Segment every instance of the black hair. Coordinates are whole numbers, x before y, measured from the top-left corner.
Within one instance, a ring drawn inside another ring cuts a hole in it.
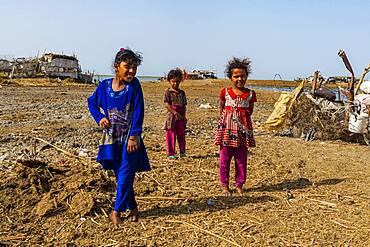
[[[173,69],[168,72],[167,76],[167,80],[169,81],[174,78],[176,78],[180,80],[181,82],[183,79],[183,73],[181,69],[179,68],[175,68],[177,69]]]
[[[121,48],[117,53],[115,57],[114,63],[114,67],[118,65],[122,62],[125,62],[131,64],[135,64],[139,66],[142,62],[143,59],[141,53],[139,52],[133,52],[131,49],[127,48]]]
[[[227,65],[226,66],[225,74],[226,74],[228,78],[231,78],[233,69],[244,69],[246,73],[247,78],[251,72],[251,60],[248,58],[238,58],[234,57],[230,60],[229,60]]]

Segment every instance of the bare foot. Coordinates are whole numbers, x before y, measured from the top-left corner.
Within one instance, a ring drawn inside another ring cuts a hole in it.
[[[138,221],[139,217],[139,212],[137,208],[136,209],[130,210],[130,211],[127,217],[129,221],[136,222]]]
[[[243,188],[241,187],[236,187],[236,192],[238,195],[242,195],[244,192]]]
[[[223,196],[231,196],[231,193],[228,186],[222,186],[222,192],[221,192]]]
[[[110,213],[110,218],[112,221],[114,225],[118,225],[123,223],[123,221],[120,217],[120,212],[112,211],[111,215]]]

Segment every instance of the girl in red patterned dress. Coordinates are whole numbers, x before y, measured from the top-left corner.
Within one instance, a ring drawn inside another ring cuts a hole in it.
[[[246,81],[251,71],[251,61],[247,58],[242,59],[234,58],[229,61],[225,71],[226,75],[231,79],[232,87],[222,88],[220,95],[220,115],[219,124],[215,140],[215,144],[220,146],[220,180],[223,195],[230,195],[229,182],[229,178],[230,164],[233,156],[235,160],[235,181],[236,191],[239,195],[243,193],[243,186],[246,180],[247,164],[247,152],[249,147],[255,147],[255,140],[253,136],[253,129],[251,116],[253,112],[254,104],[257,100],[256,95],[254,91],[245,87]]]

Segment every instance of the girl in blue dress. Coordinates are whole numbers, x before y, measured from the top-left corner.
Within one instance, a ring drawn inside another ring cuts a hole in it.
[[[113,170],[115,174],[117,184],[115,205],[110,217],[113,223],[117,225],[123,222],[119,213],[129,210],[128,220],[138,221],[138,210],[134,195],[134,189],[133,185],[136,172],[146,171],[150,170],[149,162],[146,150],[141,136],[144,114],[144,102],[142,89],[139,80],[135,77],[137,68],[142,63],[142,56],[129,49],[121,49],[116,55],[114,63],[115,77],[103,80],[98,86],[92,96],[88,98],[88,105],[91,115],[99,126],[103,128],[103,136],[99,144],[99,149],[97,157],[97,161],[107,170]]]

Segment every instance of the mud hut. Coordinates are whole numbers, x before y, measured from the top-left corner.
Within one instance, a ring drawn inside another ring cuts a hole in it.
[[[12,66],[11,62],[5,59],[0,59],[0,73],[6,74],[10,74],[12,70]]]
[[[0,59],[0,72],[2,76],[6,76],[10,78],[29,78],[35,77],[58,78],[64,79],[69,78],[82,82],[87,83],[92,83],[93,73],[83,73],[79,64],[79,62],[76,56],[70,56],[61,54],[51,53],[45,53],[39,58],[16,58],[11,61],[4,59]]]
[[[78,79],[79,77],[80,68],[78,63],[78,59],[74,56],[70,56],[66,55],[51,53],[45,53],[39,60],[40,72],[47,77],[51,77],[68,78]]]

